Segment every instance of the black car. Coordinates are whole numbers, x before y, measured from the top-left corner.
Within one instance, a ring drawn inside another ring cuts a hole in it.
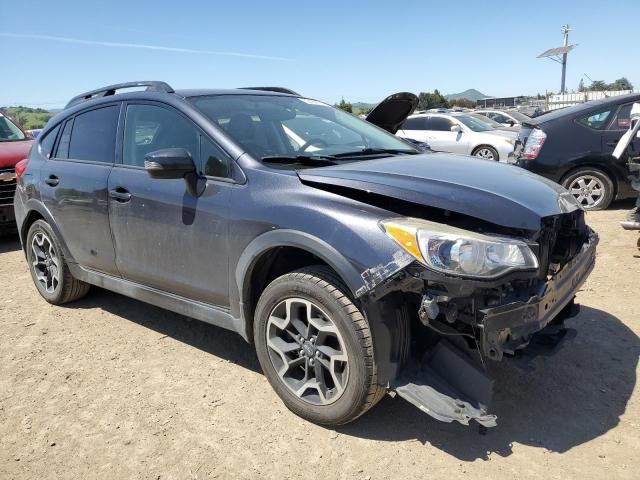
[[[289,409],[308,420],[329,426],[352,421],[373,406],[388,391],[394,391],[439,420],[495,426],[495,416],[487,413],[493,382],[483,371],[484,363],[536,352],[537,345],[559,341],[566,332],[562,321],[576,313],[573,297],[594,266],[597,237],[584,223],[584,213],[575,200],[556,184],[512,166],[447,154],[424,154],[391,133],[415,107],[415,95],[391,96],[368,117],[388,131],[320,102],[278,89],[174,90],[164,82],[138,82],[107,87],[78,96],[46,126],[20,171],[15,210],[28,265],[39,294],[54,305],[81,299],[93,284],[236,332],[253,344],[266,377]],[[118,93],[119,89],[136,86],[147,90]]]
[[[635,195],[628,178],[628,154],[617,160],[612,154],[616,145],[629,126],[630,111],[633,103],[640,100],[640,94],[632,94],[590,102],[548,113],[524,123],[521,129],[515,151],[515,157],[517,165],[561,184],[568,189],[585,210],[598,210],[607,208],[614,199],[624,199]],[[631,147],[637,152],[640,148],[640,140],[636,139]]]

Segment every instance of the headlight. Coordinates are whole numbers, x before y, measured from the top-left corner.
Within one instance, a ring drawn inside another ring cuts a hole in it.
[[[513,138],[504,138],[504,139],[507,143],[511,145],[515,145],[515,139]]]
[[[424,220],[411,218],[395,218],[382,221],[381,226],[390,237],[418,260],[431,269],[448,274],[478,278],[492,278],[514,270],[529,270],[538,268],[537,258],[525,242],[509,238],[485,235]]]

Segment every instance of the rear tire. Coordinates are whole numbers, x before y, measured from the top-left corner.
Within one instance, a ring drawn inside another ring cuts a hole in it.
[[[31,275],[35,285],[42,297],[48,302],[55,305],[61,305],[84,297],[89,290],[90,285],[73,277],[64,258],[63,251],[55,234],[49,225],[43,220],[36,220],[29,229],[25,244],[26,254]]]
[[[614,198],[614,184],[608,175],[600,169],[593,167],[582,167],[571,172],[562,179],[561,184],[569,191],[585,210],[593,211],[606,209],[610,205]]]
[[[386,389],[377,384],[377,370],[371,333],[367,322],[349,296],[347,288],[332,270],[323,266],[312,266],[283,275],[269,284],[260,297],[256,310],[254,324],[254,338],[259,361],[268,381],[285,404],[293,413],[311,422],[327,426],[340,425],[353,421],[375,405],[384,395]]]
[[[499,155],[496,149],[490,146],[486,145],[481,145],[474,150],[472,154],[473,155],[484,159],[489,160],[499,161]]]

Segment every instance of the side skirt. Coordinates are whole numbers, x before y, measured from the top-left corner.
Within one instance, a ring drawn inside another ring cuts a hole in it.
[[[232,316],[228,308],[213,305],[193,300],[113,276],[84,268],[76,264],[69,263],[69,267],[73,276],[82,281],[131,298],[157,306],[164,309],[239,333],[247,341],[244,321]]]

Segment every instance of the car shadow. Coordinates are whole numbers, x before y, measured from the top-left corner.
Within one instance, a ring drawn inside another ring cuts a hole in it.
[[[606,433],[618,424],[635,387],[637,362],[640,354],[640,339],[616,317],[597,309],[582,307],[581,314],[566,323],[578,331],[577,337],[566,342],[554,356],[536,358],[532,370],[525,370],[507,361],[487,365],[490,376],[495,379],[494,400],[489,412],[498,415],[498,426],[487,431],[480,430],[478,425],[464,426],[458,423],[446,424],[433,419],[399,397],[386,396],[376,407],[356,421],[336,429],[340,434],[367,439],[390,442],[412,440],[431,445],[463,461],[486,460],[492,455],[509,456],[515,443],[530,445],[561,453]],[[87,297],[68,306],[79,308],[101,308],[106,311],[255,372],[261,371],[253,349],[238,334],[95,287]]]
[[[567,342],[554,356],[537,358],[533,363],[535,370],[524,370],[508,362],[496,363],[489,366],[489,374],[495,379],[494,400],[489,412],[498,415],[498,426],[482,433],[477,424],[467,427],[457,423],[447,424],[436,421],[400,398],[385,397],[381,403],[357,421],[339,428],[341,434],[381,441],[403,441],[414,439],[442,450],[462,461],[487,460],[491,454],[510,456],[514,443],[530,445],[561,453],[606,433],[618,424],[635,387],[637,362],[640,354],[640,339],[616,317],[600,310],[583,307],[580,315],[566,323],[578,331],[577,337]]]
[[[620,210],[630,210],[634,208],[636,202],[636,198],[626,198],[628,199],[619,200],[612,202],[610,206],[606,209],[615,211]]]
[[[261,371],[254,349],[238,334],[149,304],[109,291],[94,287],[87,296],[82,299],[67,305],[65,307],[87,309],[100,308],[112,314],[150,329],[208,353],[227,360],[252,371],[257,372]]]
[[[0,254],[5,253],[16,251],[19,251],[21,248],[20,242],[17,233],[0,233]]]

